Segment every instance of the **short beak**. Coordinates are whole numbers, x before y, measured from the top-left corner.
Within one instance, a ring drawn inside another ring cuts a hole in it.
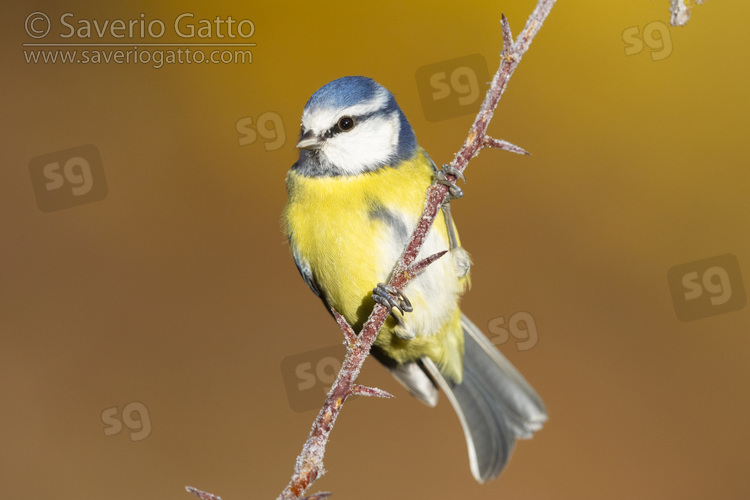
[[[309,130],[303,134],[296,146],[297,148],[304,149],[313,150],[321,148],[323,144],[323,140],[315,134],[312,130]]]

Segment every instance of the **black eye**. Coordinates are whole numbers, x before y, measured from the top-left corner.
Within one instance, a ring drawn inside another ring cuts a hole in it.
[[[354,127],[355,123],[353,118],[349,116],[342,116],[338,121],[337,125],[340,130],[345,132],[350,130]]]

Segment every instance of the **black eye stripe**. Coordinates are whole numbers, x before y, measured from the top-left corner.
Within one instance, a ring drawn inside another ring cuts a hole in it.
[[[380,113],[378,112],[372,112],[361,115],[344,115],[330,128],[322,136],[327,139],[336,135],[340,133],[344,133],[351,130],[355,127],[366,121],[373,116]],[[354,126],[346,130],[342,130],[339,126],[340,120],[345,117],[350,117],[354,122]]]

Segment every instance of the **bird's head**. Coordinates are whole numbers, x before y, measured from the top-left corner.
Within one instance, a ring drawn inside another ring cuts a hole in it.
[[[296,146],[300,149],[300,159],[296,166],[301,172],[311,175],[355,175],[376,170],[382,167],[397,164],[412,157],[418,148],[413,130],[390,92],[372,79],[360,76],[348,76],[331,81],[313,94],[303,110],[300,139]]]

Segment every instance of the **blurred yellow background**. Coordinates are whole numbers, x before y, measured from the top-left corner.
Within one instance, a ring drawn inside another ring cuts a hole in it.
[[[74,0],[7,5],[0,21],[2,136],[0,179],[0,481],[6,498],[188,499],[187,484],[233,499],[275,498],[287,482],[316,410],[295,410],[294,376],[317,373],[312,384],[324,384],[327,370],[315,353],[340,344],[338,327],[298,276],[280,227],[285,173],[295,160],[301,110],[312,92],[336,77],[355,74],[369,75],[393,91],[423,146],[439,164],[450,161],[466,135],[474,111],[428,121],[429,112],[452,112],[419,88],[418,69],[443,66],[447,82],[460,61],[484,61],[493,75],[501,48],[499,17],[504,11],[517,35],[535,4],[533,0],[360,4],[320,2],[283,5],[270,2],[124,2],[116,6]],[[668,0],[623,3],[560,0],[515,74],[490,127],[491,133],[532,151],[531,158],[487,150],[469,164],[464,198],[452,204],[463,242],[474,258],[473,287],[463,301],[464,312],[489,333],[545,400],[551,419],[532,441],[521,441],[500,480],[478,486],[471,477],[460,425],[446,400],[432,410],[413,400],[374,359],[367,362],[359,380],[395,393],[396,400],[351,400],[333,432],[325,462],[329,473],[309,491],[332,490],[336,498],[539,498],[740,499],[750,497],[750,400],[750,314],[741,294],[750,273],[750,176],[747,159],[750,4],[713,0],[695,8],[686,28],[668,27]],[[145,43],[253,43],[251,64],[86,64],[27,62],[30,53],[89,47],[43,48],[22,45],[38,43],[124,43],[120,50],[161,50]],[[61,17],[73,24],[135,19],[135,29],[162,20],[167,31],[160,39],[78,33],[68,38]],[[184,20],[251,19],[253,36],[231,38],[214,23],[210,37],[185,39],[174,33],[172,22],[184,12],[195,15]],[[64,166],[84,145],[94,145],[102,164],[89,201],[67,190],[87,184],[81,163]],[[536,341],[521,343],[522,331],[497,329],[523,311]],[[456,99],[478,66],[450,85]],[[42,38],[45,18],[28,19],[34,11],[47,15],[52,30]],[[720,277],[728,253],[739,265]],[[669,281],[668,270],[686,264],[678,279]],[[723,305],[706,301],[723,293],[730,299]],[[703,296],[689,300],[691,282]],[[678,319],[679,307],[698,318]]]

